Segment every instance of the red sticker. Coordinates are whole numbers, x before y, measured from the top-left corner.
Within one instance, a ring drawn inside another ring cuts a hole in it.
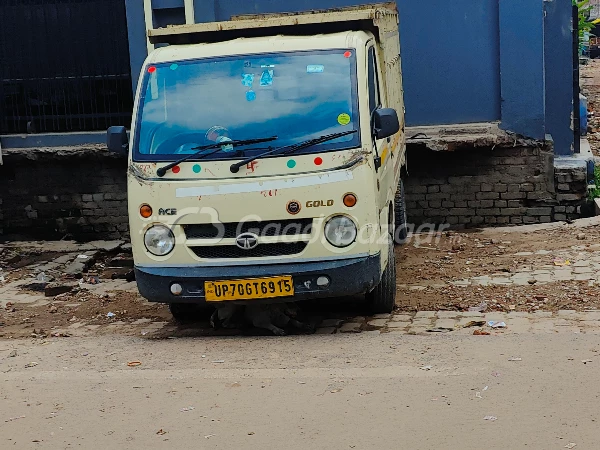
[[[180,172],[180,170],[181,170],[179,166],[176,166],[172,168],[172,172],[176,174]]]
[[[315,165],[321,165],[323,162],[322,158],[320,157],[316,157],[314,160]]]
[[[151,66],[148,68],[148,72],[150,73],[154,73],[156,71],[156,67],[155,66]]]
[[[347,50],[344,54],[345,59],[346,58],[350,58],[352,56],[352,52],[348,51]]]

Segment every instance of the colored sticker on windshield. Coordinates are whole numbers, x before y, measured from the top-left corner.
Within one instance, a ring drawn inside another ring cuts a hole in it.
[[[242,85],[247,87],[251,87],[253,85],[254,79],[254,74],[250,73],[248,74],[242,74]]]
[[[346,113],[343,113],[339,115],[337,119],[339,124],[343,126],[345,126],[349,124],[351,120],[351,119],[350,115]]]
[[[307,68],[307,73],[323,73],[324,71],[324,65],[308,65]]]
[[[273,83],[273,79],[274,71],[272,70],[264,70],[262,73],[260,81],[260,86],[271,86]]]
[[[177,70],[178,66],[179,68],[178,64],[174,63],[170,65],[170,69],[174,71],[175,70]]]
[[[251,102],[255,100],[256,98],[256,94],[254,91],[250,90],[251,91],[246,92],[246,97],[247,101]]]

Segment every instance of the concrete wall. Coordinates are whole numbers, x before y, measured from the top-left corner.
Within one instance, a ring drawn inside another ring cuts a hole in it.
[[[555,152],[558,155],[569,155],[573,153],[574,134],[572,129],[573,81],[573,68],[572,61],[573,55],[572,32],[572,6],[570,1],[562,0],[545,2],[546,15],[545,20],[545,56],[546,92],[545,96],[546,126],[547,132],[553,136]]]
[[[504,129],[529,137],[542,140],[547,134],[556,135],[557,150],[561,155],[570,151],[570,121],[572,105],[566,101],[572,90],[567,71],[571,64],[570,36],[567,13],[571,0],[529,0],[525,2],[518,0],[468,0],[416,2],[412,0],[397,0],[400,13],[400,20],[407,124],[411,126],[499,121]],[[239,14],[287,12],[365,4],[368,0],[299,0],[292,2],[281,0],[192,0],[195,22],[222,21]],[[133,77],[137,79],[141,64],[140,54],[146,53],[146,40],[142,38],[144,25],[144,9],[141,0],[125,0],[127,5]],[[158,15],[164,2],[153,1],[154,25],[165,25]],[[184,2],[178,0],[179,16],[185,13]]]
[[[540,140],[548,134],[554,138],[556,154],[567,155],[572,152],[573,133],[571,129],[572,102],[571,37],[570,0],[505,0],[468,0],[416,2],[412,0],[396,0],[399,6],[407,120],[409,126],[499,121],[503,129]],[[126,6],[128,35],[133,90],[137,86],[140,70],[149,48],[146,38],[146,23],[156,26],[194,21],[203,22],[228,19],[234,14],[297,11],[367,3],[369,0],[298,0],[294,2],[278,0],[123,0]],[[72,145],[66,136],[63,145]]]
[[[542,140],[546,137],[545,107],[544,27],[544,0],[503,0],[499,2],[500,34],[500,59],[502,112],[501,128],[532,138]]]
[[[421,125],[478,122],[500,120],[500,89],[498,0],[456,0],[450,3],[445,0],[430,0],[426,2],[418,2],[411,0],[398,0],[400,19],[404,82],[408,126]],[[206,11],[206,4],[211,2],[195,0],[205,9],[196,13],[196,22],[228,20],[233,15],[263,12],[301,11],[321,8],[346,6],[370,2],[357,0],[303,0],[292,2],[269,0],[238,1],[234,0],[216,0],[214,12]]]

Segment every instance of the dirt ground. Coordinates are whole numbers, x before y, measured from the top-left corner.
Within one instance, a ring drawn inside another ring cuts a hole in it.
[[[0,396],[0,448],[9,449],[184,449],[370,449],[391,448],[428,450],[529,449],[540,450],[572,448],[593,450],[599,448],[598,415],[598,341],[596,334],[526,334],[507,336],[466,336],[430,334],[426,336],[378,335],[362,334],[276,338],[186,338],[170,340],[149,340],[139,337],[106,336],[48,340],[0,339]]]
[[[488,275],[509,276],[523,269],[559,267],[563,264],[573,265],[576,261],[567,258],[576,253],[584,254],[599,250],[600,227],[594,226],[582,229],[565,223],[550,229],[538,229],[543,227],[523,227],[512,230],[494,229],[455,233],[446,233],[439,237],[439,243],[410,244],[397,248],[398,268],[398,306],[400,310],[466,310],[484,302],[488,305],[488,310],[503,311],[524,311],[569,309],[574,310],[600,309],[600,286],[596,282],[572,280],[553,283],[538,283],[533,280],[525,285],[455,286],[449,284],[456,280]]]
[[[583,223],[538,225],[507,229],[492,229],[413,236],[405,245],[397,247],[397,314],[419,311],[466,311],[478,309],[483,312],[523,312],[573,310],[582,311],[600,309],[600,280],[596,278],[600,270],[600,222],[588,218]],[[84,326],[98,334],[113,333],[118,325],[120,334],[138,334],[141,330],[133,324],[160,323],[176,326],[166,305],[146,302],[138,293],[135,283],[123,279],[131,269],[127,267],[110,268],[111,262],[126,265],[132,263],[129,251],[119,247],[110,251],[98,251],[84,273],[75,277],[64,273],[69,263],[59,267],[52,261],[71,260],[79,253],[68,246],[62,253],[60,243],[54,243],[50,251],[44,251],[44,244],[8,243],[0,247],[0,262],[4,282],[0,284],[0,337],[29,337],[68,336],[75,327]],[[333,319],[351,320],[357,316],[368,316],[367,306],[356,299],[337,299],[331,302],[305,305],[306,313],[312,320]],[[41,273],[54,279],[54,283],[76,285],[70,292],[44,297],[44,283],[38,282]],[[191,326],[195,333],[213,334],[206,314],[197,316]],[[185,328],[178,327],[179,334],[186,334]]]

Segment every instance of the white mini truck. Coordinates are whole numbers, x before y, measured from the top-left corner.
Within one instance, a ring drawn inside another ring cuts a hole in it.
[[[129,138],[124,127],[111,127],[108,132],[109,150],[128,155],[128,198],[131,236],[137,281],[141,294],[150,301],[169,303],[175,318],[183,318],[196,305],[292,301],[365,294],[375,313],[391,312],[395,306],[396,282],[394,242],[405,238],[405,216],[401,176],[405,165],[404,111],[397,9],[394,3],[359,7],[297,14],[237,17],[227,22],[177,26],[148,31],[150,42],[164,44],[149,54],[142,69]]]

